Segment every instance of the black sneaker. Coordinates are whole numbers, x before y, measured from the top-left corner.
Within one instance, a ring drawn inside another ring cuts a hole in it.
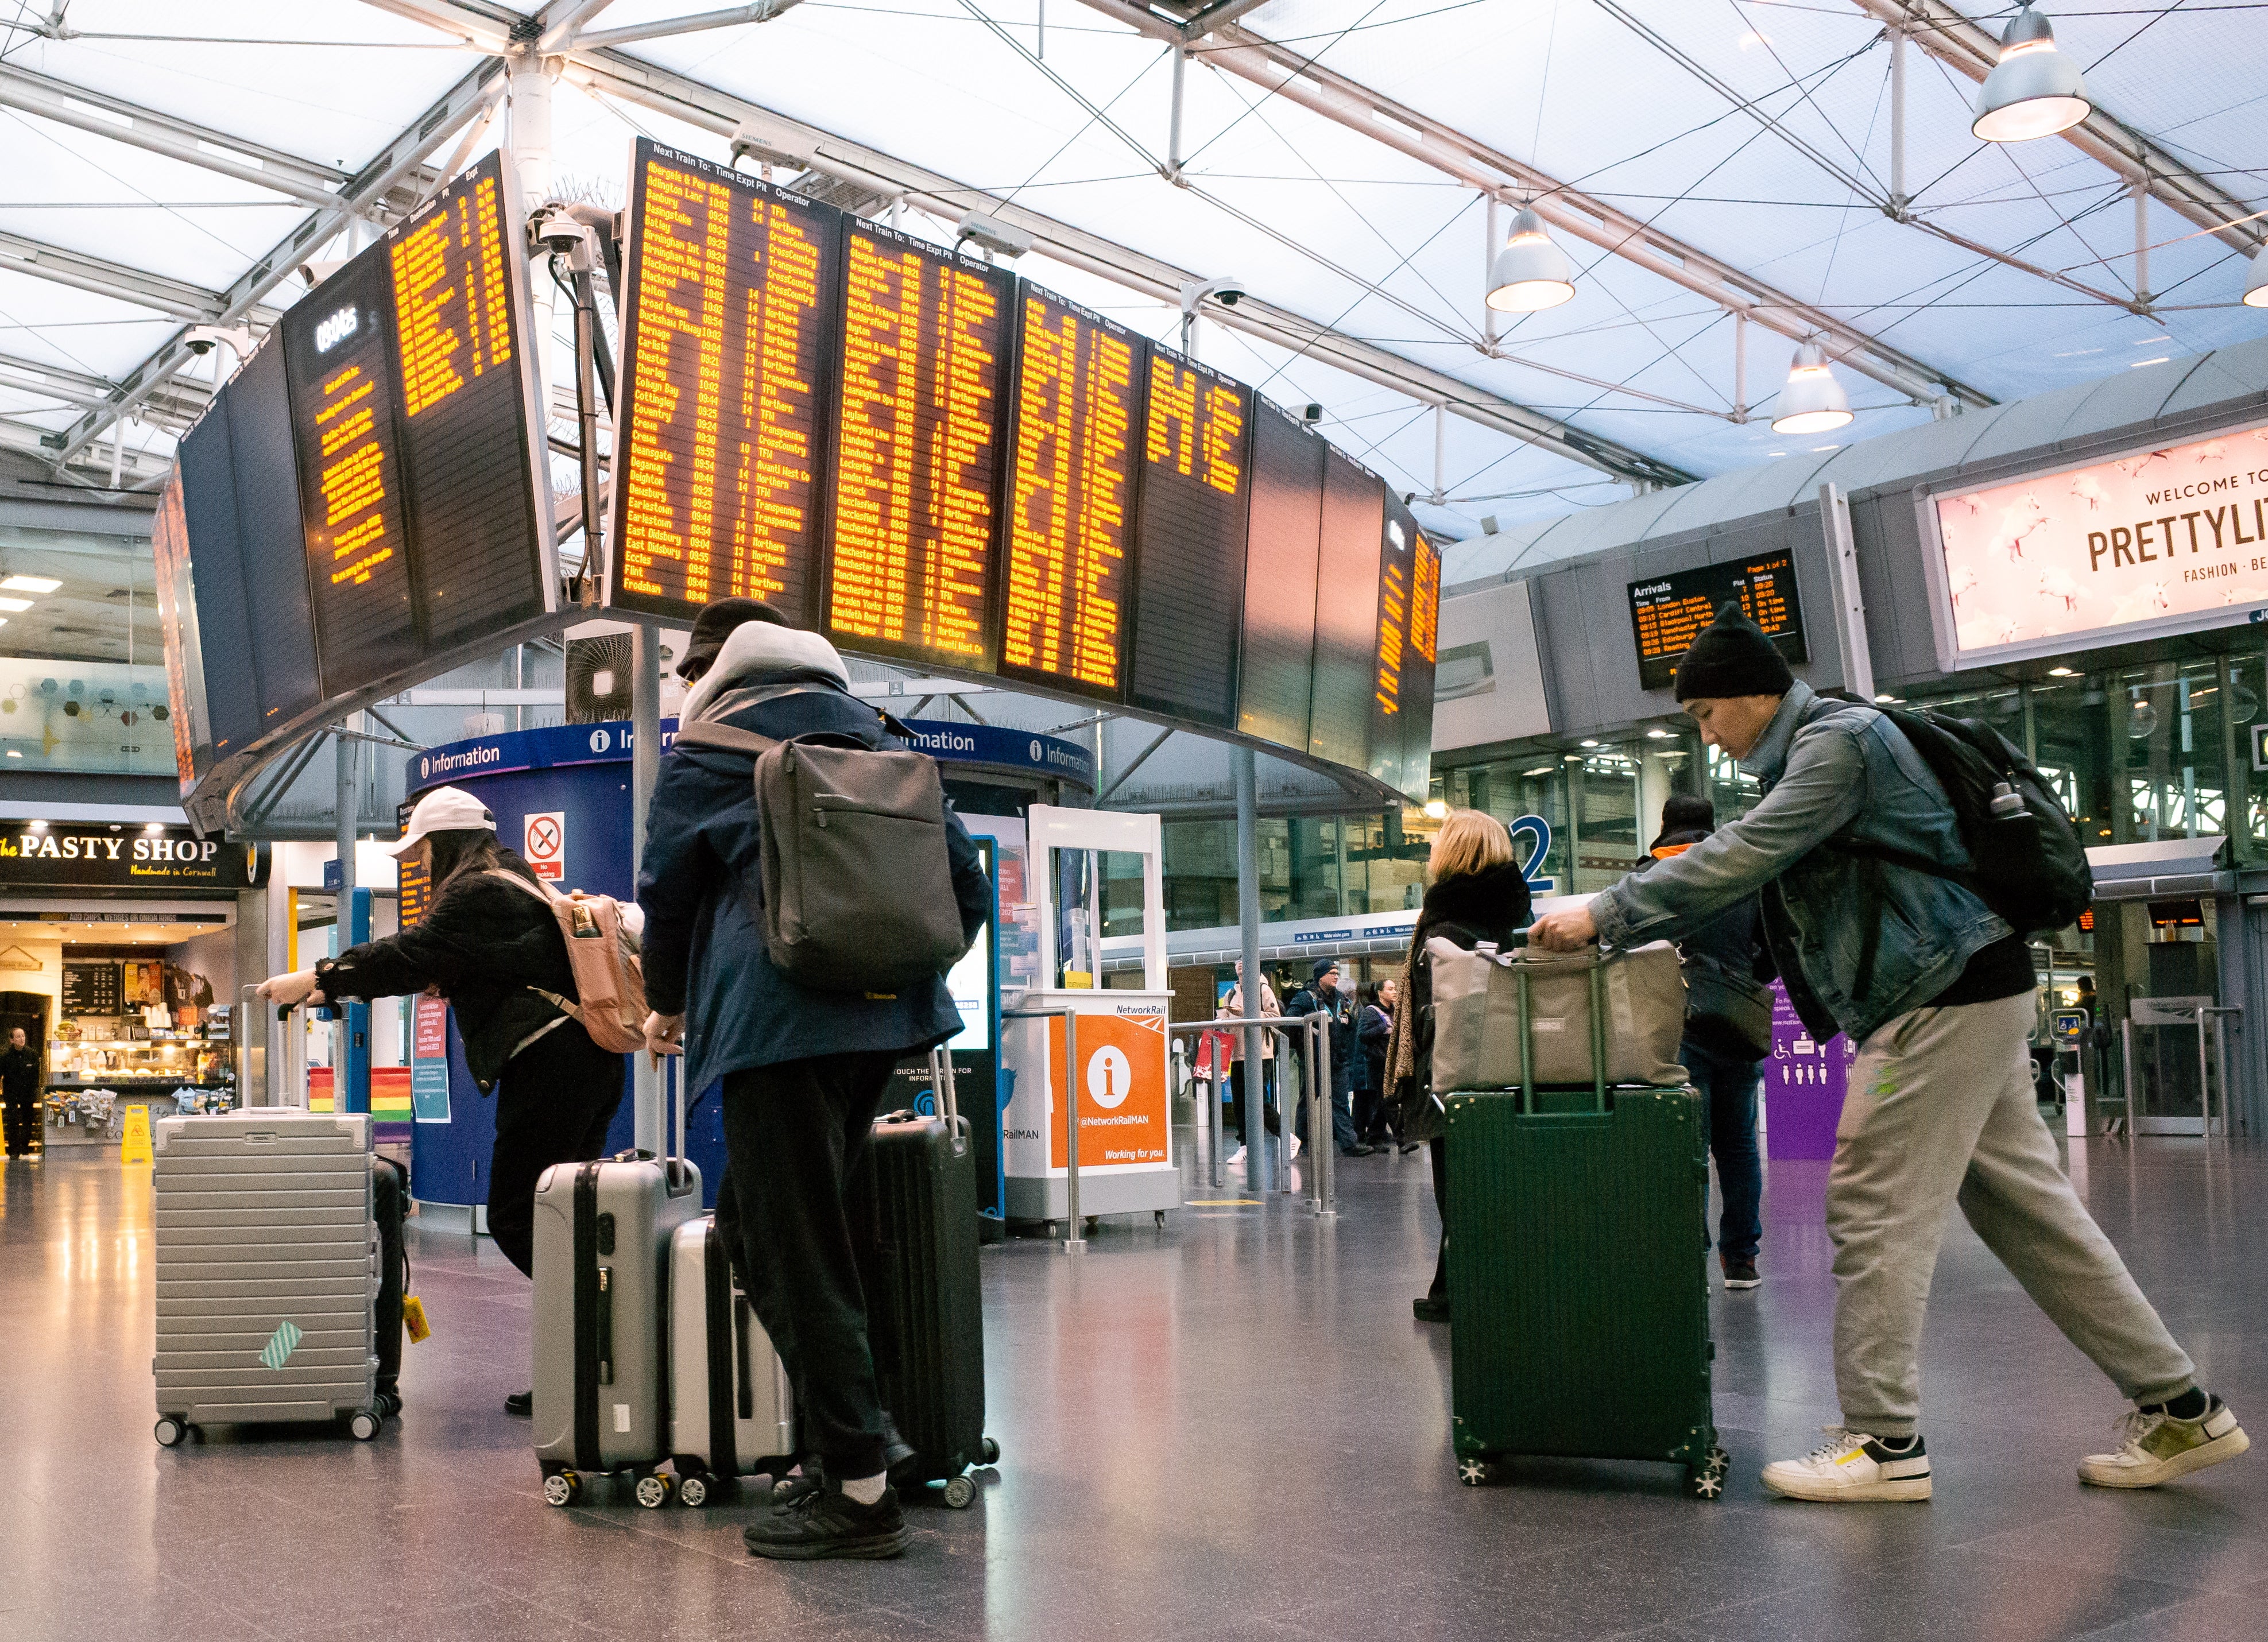
[[[919,1455],[915,1448],[903,1439],[891,1417],[886,1414],[883,1417],[882,1440],[884,1468],[890,1485],[902,1489],[910,1488],[923,1482]]]
[[[888,1559],[902,1556],[910,1540],[895,1490],[887,1484],[880,1499],[873,1506],[860,1506],[831,1484],[810,1491],[759,1516],[743,1528],[744,1543],[751,1555],[771,1559],[792,1560],[844,1559]]]
[[[1427,1322],[1447,1322],[1451,1321],[1450,1302],[1446,1296],[1429,1294],[1412,1300],[1412,1314],[1416,1320]]]
[[[1751,1258],[1743,1260],[1727,1260],[1722,1263],[1725,1287],[1729,1291],[1749,1290],[1759,1286],[1761,1281],[1755,1261]]]
[[[533,1394],[531,1390],[526,1392],[508,1394],[504,1403],[505,1412],[511,1416],[525,1417],[532,1417],[533,1408]]]
[[[1342,1149],[1341,1155],[1347,1157],[1361,1157],[1373,1155],[1378,1148],[1364,1143],[1357,1143],[1356,1145]]]

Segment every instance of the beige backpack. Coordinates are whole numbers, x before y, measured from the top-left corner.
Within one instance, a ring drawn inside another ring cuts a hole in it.
[[[515,873],[497,869],[489,874],[512,883],[545,902],[554,914],[565,944],[578,998],[571,999],[536,987],[529,987],[580,1024],[599,1049],[614,1053],[630,1052],[644,1047],[644,1024],[647,1014],[638,938],[623,919],[621,905],[614,898],[575,890],[563,895],[531,883]]]

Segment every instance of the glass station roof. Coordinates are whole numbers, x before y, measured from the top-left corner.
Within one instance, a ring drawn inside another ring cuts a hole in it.
[[[1042,229],[1017,270],[1162,340],[1178,335],[1180,284],[1230,277],[1248,298],[1200,308],[1197,351],[1285,404],[1322,406],[1322,431],[1417,498],[1425,522],[1462,536],[1619,500],[1646,484],[1719,474],[2268,334],[2268,312],[2239,303],[2268,210],[2268,4],[2054,0],[2057,41],[2084,70],[2098,121],[2069,136],[1994,146],[1970,135],[1977,80],[2013,7],[1937,0],[773,0],[719,13],[699,0],[563,0],[523,9],[478,0],[0,0],[0,437],[80,485],[152,488],[232,352],[181,353],[188,326],[266,328],[335,260],[498,142],[532,146],[545,114],[504,69],[530,55],[547,70],[551,194],[619,205],[634,134],[724,160],[738,127],[783,180],[948,242],[962,210]],[[1487,314],[1490,206],[1498,196],[1498,232],[1533,197],[1574,266],[1574,298],[1540,313]],[[1768,425],[1797,339],[1818,330],[1858,416],[1837,434],[1783,437]],[[570,385],[563,305],[548,380]],[[2140,151],[2155,180],[2138,214],[2129,159]]]

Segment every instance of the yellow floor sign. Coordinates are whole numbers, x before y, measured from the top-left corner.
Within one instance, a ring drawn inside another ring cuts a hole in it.
[[[154,1163],[148,1105],[137,1102],[125,1105],[123,1123],[123,1138],[121,1160],[122,1165]]]

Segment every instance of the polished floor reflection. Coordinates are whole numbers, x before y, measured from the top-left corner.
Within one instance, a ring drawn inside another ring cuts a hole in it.
[[[1529,1463],[1501,1489],[1459,1487],[1448,1456],[1446,1336],[1408,1312],[1431,1267],[1434,1226],[1422,1155],[1346,1161],[1335,1223],[1291,1206],[1223,1204],[1105,1226],[1082,1261],[1023,1241],[985,1249],[990,1421],[1005,1453],[970,1511],[920,1510],[913,1552],[900,1564],[788,1566],[752,1563],[739,1547],[740,1512],[545,1507],[526,1432],[499,1405],[526,1381],[529,1288],[489,1246],[411,1224],[414,1278],[437,1334],[408,1353],[406,1418],[373,1444],[294,1434],[162,1451],[152,1443],[149,1171],[72,1155],[0,1176],[0,1641],[408,1638],[439,1642],[579,1638],[2123,1638],[2226,1642],[2268,1636],[2268,1449],[2154,1495],[2085,1491],[2072,1469],[2121,1410],[2113,1392],[2036,1311],[1963,1226],[1948,1238],[1930,1323],[1925,1385],[1938,1492],[1931,1505],[1822,1508],[1766,1499],[1756,1472],[1833,1418],[1822,1165],[1774,1166],[1759,1292],[1717,1297],[1719,1417],[1735,1468],[1724,1503],[1687,1501],[1668,1467]],[[2153,1140],[2089,1145],[2078,1167],[2094,1210],[2214,1385],[2268,1438],[2268,1147]]]

